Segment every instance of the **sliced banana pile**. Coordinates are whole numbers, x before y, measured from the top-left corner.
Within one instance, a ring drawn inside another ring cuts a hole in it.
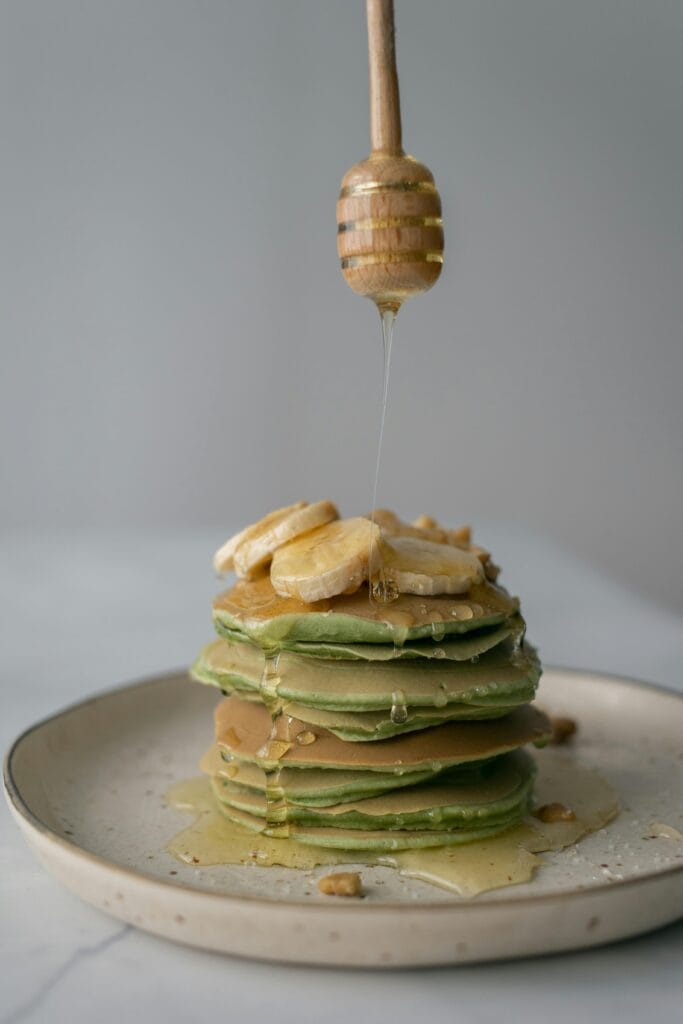
[[[302,501],[272,512],[233,536],[215,553],[213,563],[217,572],[222,573],[234,569],[240,578],[251,578],[268,565],[275,551],[283,545],[293,540],[302,534],[339,518],[337,508],[330,501],[320,501],[311,505]]]
[[[251,580],[269,570],[273,588],[278,595],[303,601],[308,604],[357,591],[363,584],[379,577],[397,593],[429,596],[462,594],[485,579],[495,580],[499,572],[486,550],[472,544],[469,527],[448,530],[431,517],[422,515],[411,523],[405,523],[389,509],[379,509],[371,516],[340,519],[336,506],[330,500],[311,503],[300,502],[274,511],[230,538],[214,555],[214,567],[219,574],[234,570],[239,578]]]

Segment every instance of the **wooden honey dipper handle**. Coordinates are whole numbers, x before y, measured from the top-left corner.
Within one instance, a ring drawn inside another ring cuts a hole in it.
[[[345,280],[354,291],[372,299],[381,310],[397,311],[406,298],[429,289],[439,277],[443,260],[443,236],[440,198],[429,168],[403,152],[397,70],[395,52],[393,0],[367,0],[367,12],[370,76],[370,128],[372,151],[368,158],[353,166],[343,178],[337,206],[337,247]]]
[[[372,152],[403,157],[399,87],[396,60],[393,0],[367,0],[367,14],[370,84],[370,134]]]

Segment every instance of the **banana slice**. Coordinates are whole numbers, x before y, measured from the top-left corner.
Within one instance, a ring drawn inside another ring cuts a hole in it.
[[[263,527],[240,542],[234,554],[234,564],[237,575],[242,578],[252,578],[269,563],[275,551],[305,533],[338,519],[337,507],[331,501],[320,501],[309,505],[292,509],[287,515],[270,524],[261,523]]]
[[[397,536],[383,542],[383,571],[395,584],[399,592],[428,596],[465,593],[472,585],[484,581],[484,570],[481,562],[475,554],[453,545],[433,542],[414,537]]]
[[[488,551],[472,542],[471,528],[467,524],[456,528],[443,528],[435,518],[426,514],[421,514],[410,523],[404,522],[390,509],[375,509],[374,521],[380,526],[383,536],[391,539],[398,538],[413,538],[443,545],[450,545],[474,554],[481,562],[486,579],[495,583],[501,569],[493,562]],[[447,593],[457,591],[443,591]]]
[[[230,538],[215,554],[213,560],[214,569],[219,573],[224,573],[233,569],[236,551],[241,544],[253,537],[257,536],[263,532],[271,529],[277,524],[296,511],[305,508],[307,503],[303,501],[271,512],[257,522],[248,526]]]
[[[308,604],[344,593],[353,593],[364,583],[375,569],[379,560],[380,528],[365,518],[356,517],[336,521],[320,527],[278,549],[273,556],[270,575],[274,589],[280,596],[297,598]]]

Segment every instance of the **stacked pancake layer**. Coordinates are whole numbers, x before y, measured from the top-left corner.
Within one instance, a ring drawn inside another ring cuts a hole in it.
[[[310,602],[276,593],[270,575],[260,568],[214,601],[214,624],[220,637],[203,649],[191,669],[195,679],[219,687],[226,696],[216,710],[216,745],[204,763],[223,814],[247,828],[319,846],[378,852],[461,843],[493,836],[517,823],[529,807],[535,771],[534,761],[522,747],[548,741],[549,720],[531,704],[541,671],[536,652],[525,640],[518,600],[486,577],[468,585],[466,592],[428,596],[402,593],[387,603],[373,600],[365,580],[353,592]]]

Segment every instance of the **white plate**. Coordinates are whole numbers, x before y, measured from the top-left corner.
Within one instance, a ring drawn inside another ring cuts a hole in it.
[[[362,868],[368,897],[358,902],[319,896],[314,878],[330,869],[304,873],[275,867],[239,866],[196,868],[175,862],[163,849],[169,838],[189,823],[187,816],[165,806],[162,796],[173,782],[197,774],[197,761],[211,738],[215,691],[189,682],[183,673],[151,679],[90,699],[32,727],[15,742],[5,761],[5,784],[10,806],[26,840],[44,866],[69,889],[111,915],[161,936],[209,949],[268,960],[346,966],[410,966],[460,963],[552,952],[595,945],[641,933],[673,921],[683,914],[683,841],[645,838],[652,821],[683,828],[683,697],[661,689],[614,677],[551,669],[543,677],[539,701],[549,712],[574,716],[580,724],[579,738],[570,751],[558,747],[546,754],[595,767],[618,789],[624,810],[615,821],[574,848],[550,855],[531,882],[466,900],[421,882],[405,879],[389,868]]]

